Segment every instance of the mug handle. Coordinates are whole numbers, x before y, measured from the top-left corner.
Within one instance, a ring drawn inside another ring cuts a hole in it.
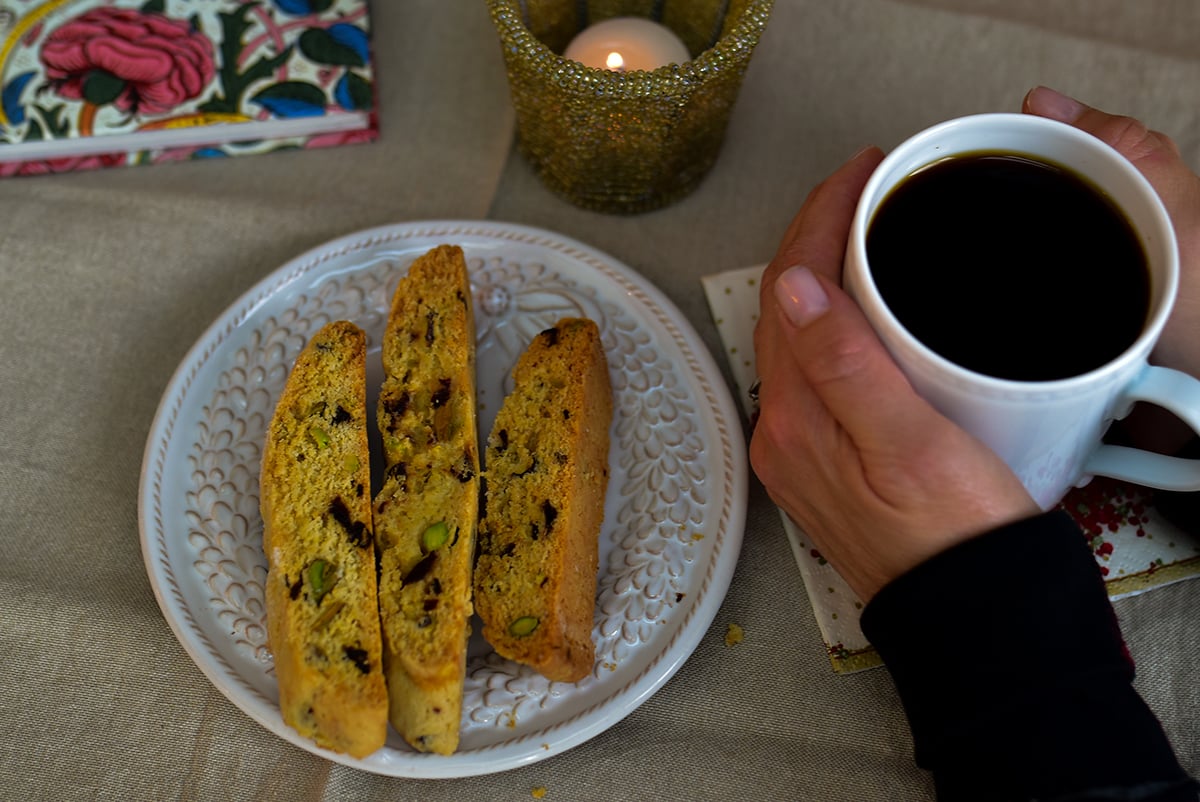
[[[1090,455],[1084,466],[1084,474],[1105,476],[1163,490],[1188,492],[1200,490],[1200,460],[1172,457],[1130,447],[1102,445]],[[1159,406],[1175,414],[1196,433],[1200,435],[1200,380],[1186,373],[1168,368],[1147,365],[1124,392],[1119,402],[1127,415],[1134,402],[1143,401]]]

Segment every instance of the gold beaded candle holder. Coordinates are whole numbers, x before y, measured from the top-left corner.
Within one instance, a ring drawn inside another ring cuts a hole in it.
[[[771,12],[774,0],[487,0],[500,39],[517,121],[518,147],[547,187],[578,206],[609,213],[635,214],[666,206],[694,190],[716,161],[746,69]],[[669,64],[650,70],[622,71],[587,65],[561,55],[580,32],[603,21],[623,17],[641,17],[659,22],[677,35],[692,58],[681,64]]]

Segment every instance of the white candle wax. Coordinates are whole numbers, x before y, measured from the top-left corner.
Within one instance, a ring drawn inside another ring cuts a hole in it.
[[[682,41],[668,28],[651,20],[637,17],[619,17],[600,22],[585,29],[573,39],[564,52],[564,57],[594,68],[604,68],[617,71],[652,70],[670,63],[683,64],[691,58]]]

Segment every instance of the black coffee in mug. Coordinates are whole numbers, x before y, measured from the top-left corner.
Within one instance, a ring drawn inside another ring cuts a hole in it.
[[[1032,157],[1009,152],[979,152],[952,156],[921,169],[897,185],[876,209],[866,234],[867,263],[881,297],[900,323],[928,348],[966,369],[999,378],[1026,381],[1047,381],[1072,377],[1102,366],[1126,350],[1140,335],[1149,315],[1150,285],[1147,257],[1129,219],[1103,192],[1073,170]]]

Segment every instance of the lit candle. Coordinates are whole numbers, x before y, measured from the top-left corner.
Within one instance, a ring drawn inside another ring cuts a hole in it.
[[[639,70],[649,71],[668,64],[683,64],[691,58],[682,41],[669,28],[647,19],[638,17],[619,17],[600,22],[585,29],[569,44],[563,55],[587,66],[621,72]]]

